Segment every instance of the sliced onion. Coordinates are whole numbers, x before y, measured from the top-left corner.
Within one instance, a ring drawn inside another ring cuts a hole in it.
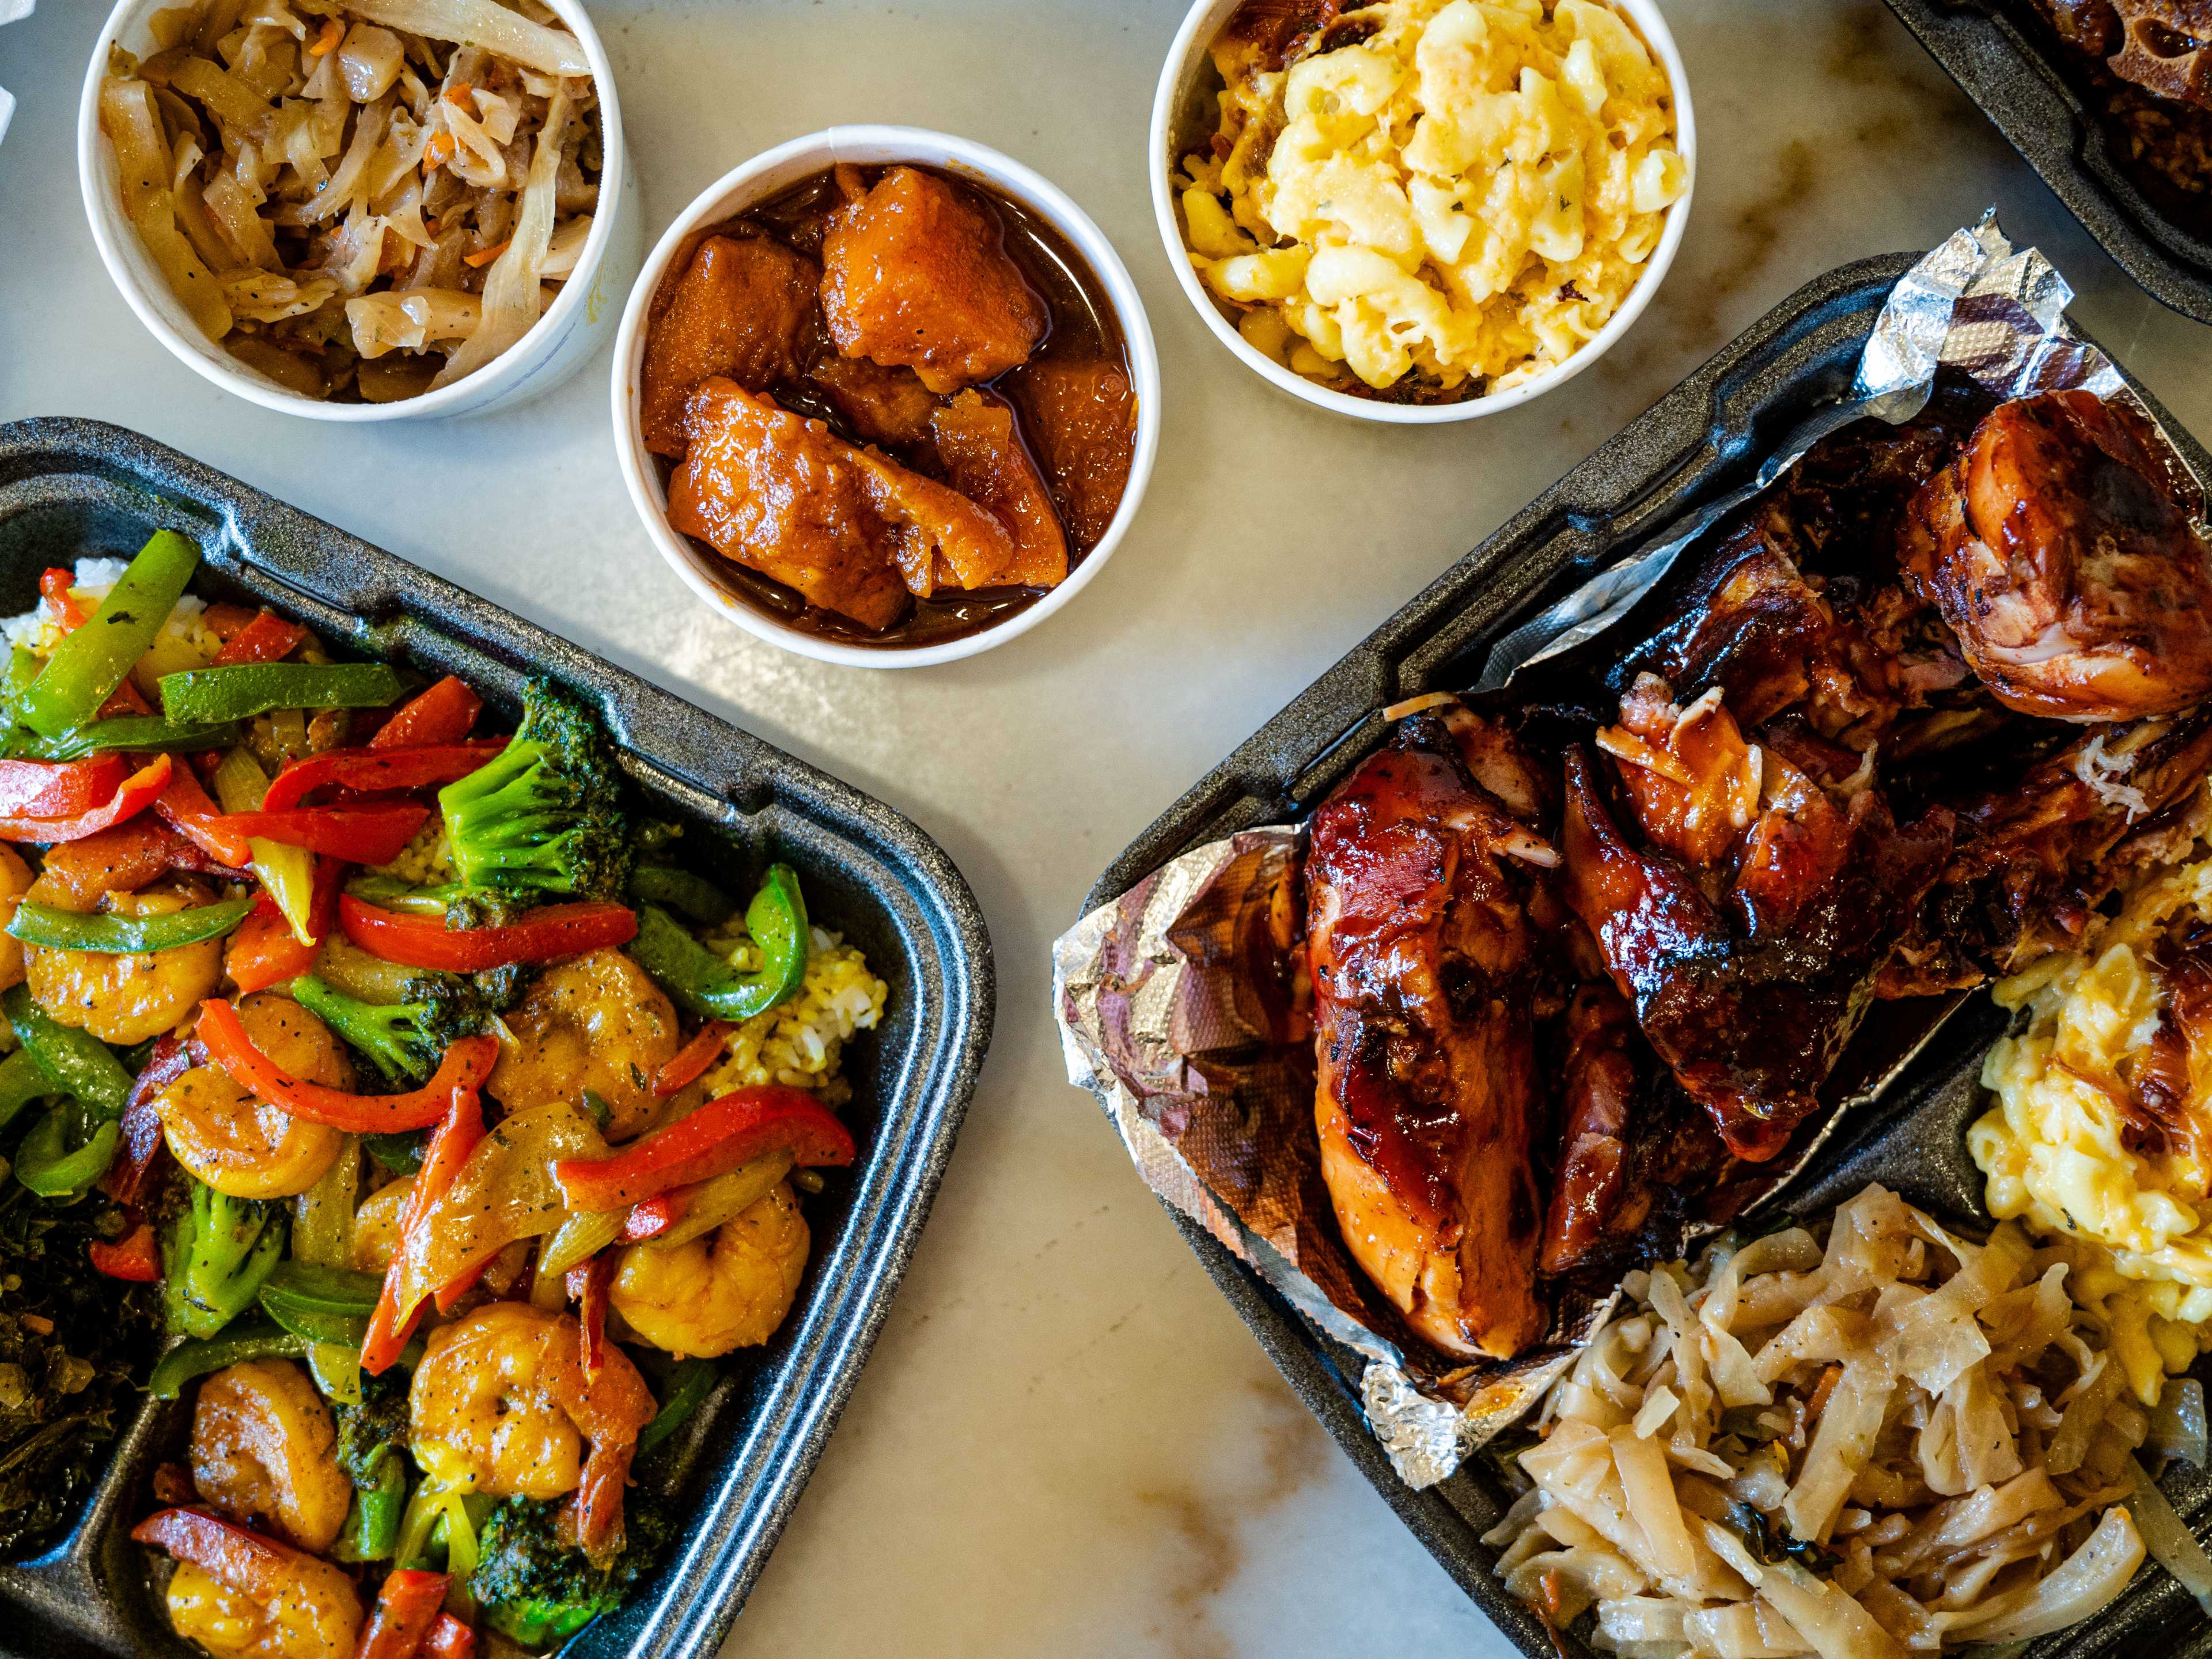
[[[2136,1491],[2125,1500],[2149,1553],[2207,1611],[2212,1613],[2212,1558],[2185,1524],[2139,1462],[2131,1458],[2128,1467]]]
[[[2208,1462],[2208,1437],[2206,1405],[2203,1383],[2194,1377],[2168,1378],[2151,1420],[2142,1450],[2155,1458],[2180,1459],[2203,1469]]]

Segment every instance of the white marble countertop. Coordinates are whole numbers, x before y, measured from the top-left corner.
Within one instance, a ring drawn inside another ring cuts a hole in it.
[[[732,1654],[1187,1656],[1191,1659],[1510,1650],[1310,1421],[1193,1260],[1088,1097],[1066,1085],[1048,1010],[1048,949],[1102,866],[1186,787],[1411,594],[1771,304],[1836,264],[1934,241],[1995,202],[2011,235],[2046,249],[2080,290],[2075,315],[2201,435],[2212,435],[2212,334],[2153,303],[2111,264],[1875,0],[1669,0],[1701,124],[1701,178],[1686,242],[1654,307],[1604,364],[1531,406],[1468,425],[1407,431],[1357,426],[1271,393],[1230,358],[1188,310],[1154,233],[1143,168],[1152,89],[1182,1],[596,0],[642,181],[648,240],[711,179],[769,144],[836,122],[884,119],[946,129],[1008,151],[1061,184],[1116,241],[1149,307],[1164,362],[1165,441],[1142,518],[1109,568],[1063,615],[994,653],[907,674],[829,667],[782,653],[702,611],[650,549],[623,491],[610,440],[605,356],[539,405],[475,425],[339,429],[262,411],[218,392],[169,357],[136,322],[99,267],[77,195],[71,136],[79,85],[103,0],[44,0],[33,18],[0,30],[0,81],[20,101],[0,156],[0,416],[88,415],[139,428],[465,585],[850,780],[914,816],[961,864],[988,912],[1000,970],[999,1035],[943,1192],[869,1370],[729,1646]]]

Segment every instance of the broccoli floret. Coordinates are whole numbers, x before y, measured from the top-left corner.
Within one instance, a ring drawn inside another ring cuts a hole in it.
[[[580,1549],[561,1543],[556,1525],[562,1500],[508,1499],[495,1510],[479,1531],[479,1560],[469,1586],[493,1626],[526,1646],[541,1646],[568,1638],[596,1616],[617,1609],[639,1580],[655,1567],[678,1529],[674,1516],[643,1492],[633,1491],[625,1498],[625,1548],[609,1568],[595,1569]]]
[[[394,1370],[380,1375],[362,1374],[360,1404],[332,1403],[337,1429],[337,1461],[357,1488],[367,1489],[375,1485],[383,1459],[404,1450],[409,1445],[410,1401],[404,1374]]]
[[[519,999],[523,970],[517,965],[471,975],[429,973],[411,976],[404,982],[402,1003],[372,1005],[333,989],[312,974],[292,982],[294,998],[373,1061],[388,1084],[422,1083],[432,1077],[447,1048],[459,1038],[481,1032],[491,1015],[506,1011]]]
[[[602,900],[618,900],[625,887],[631,851],[620,804],[621,781],[610,746],[592,712],[549,681],[538,680],[526,687],[519,729],[500,757],[441,791],[440,801],[456,866],[465,885],[536,895],[562,894]]]

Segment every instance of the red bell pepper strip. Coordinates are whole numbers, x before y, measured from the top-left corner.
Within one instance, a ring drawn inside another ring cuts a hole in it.
[[[778,1147],[788,1148],[799,1166],[849,1165],[856,1153],[850,1132],[815,1097],[803,1091],[775,1085],[749,1086],[708,1103],[696,1111],[635,1141],[605,1159],[562,1159],[551,1171],[571,1209],[607,1211],[624,1208],[676,1186],[701,1182],[733,1170]]]
[[[605,1363],[606,1350],[605,1326],[611,1283],[617,1261],[611,1252],[602,1251],[568,1271],[564,1283],[569,1297],[578,1304],[583,1339],[582,1366],[587,1382],[596,1377]]]
[[[66,634],[82,625],[88,614],[76,601],[72,593],[74,577],[70,569],[50,567],[41,574],[39,585],[42,598],[53,611],[55,622],[62,633]]]
[[[426,1659],[472,1659],[477,1640],[475,1632],[466,1624],[450,1614],[441,1611],[422,1649]]]
[[[121,1115],[118,1155],[99,1185],[106,1195],[125,1205],[137,1202],[149,1170],[164,1146],[163,1127],[154,1104],[162,1093],[196,1063],[190,1045],[166,1033],[157,1039],[146,1065],[133,1082]]]
[[[108,752],[76,761],[58,763],[25,760],[0,760],[0,815],[60,818],[91,811],[113,796],[132,769],[119,753]]]
[[[428,1127],[447,1115],[456,1089],[474,1091],[489,1075],[499,1049],[495,1040],[486,1035],[461,1038],[448,1047],[432,1080],[422,1089],[404,1095],[365,1096],[311,1083],[290,1075],[254,1046],[230,1002],[213,997],[204,1003],[197,1032],[210,1059],[253,1097],[293,1116],[356,1133],[399,1132]]]
[[[340,924],[351,943],[385,960],[406,966],[468,973],[517,963],[543,962],[628,943],[638,931],[635,913],[613,903],[586,902],[542,906],[513,926],[451,930],[439,918],[407,915],[380,908],[347,894],[340,899]]]
[[[666,1232],[683,1218],[698,1189],[696,1184],[672,1188],[641,1200],[630,1208],[616,1243],[624,1244],[640,1243]]]
[[[361,1636],[353,1659],[416,1659],[441,1613],[449,1580],[447,1573],[402,1569],[387,1574],[369,1620]]]
[[[229,1587],[265,1601],[287,1587],[292,1580],[294,1564],[305,1559],[301,1552],[235,1524],[204,1509],[194,1506],[162,1510],[142,1521],[130,1534],[134,1541],[161,1548],[176,1559],[198,1565]]]
[[[307,629],[264,608],[252,620],[227,640],[213,662],[216,667],[281,660],[307,639]]]
[[[402,707],[370,740],[368,747],[380,750],[421,747],[456,744],[465,738],[481,713],[481,699],[464,681],[449,675],[434,684]]]
[[[48,845],[81,840],[130,818],[154,803],[166,790],[173,770],[171,758],[167,753],[155,755],[148,765],[125,780],[111,800],[79,815],[60,817],[0,817],[0,839]]]
[[[94,1267],[103,1274],[122,1280],[144,1283],[155,1281],[161,1277],[161,1260],[152,1224],[142,1220],[134,1229],[118,1241],[92,1241],[88,1245],[88,1255]]]
[[[372,748],[331,750],[292,763],[270,782],[262,806],[266,812],[283,811],[298,805],[316,788],[330,786],[363,794],[398,792],[451,782],[469,775],[498,755],[507,745],[506,738],[382,750]]]
[[[398,801],[370,805],[258,811],[226,815],[224,827],[242,836],[303,848],[352,863],[382,866],[395,859],[429,815],[429,807],[419,802]]]
[[[703,1074],[722,1054],[726,1037],[737,1028],[727,1021],[710,1020],[684,1048],[660,1068],[653,1082],[653,1094],[662,1098],[679,1092]]]
[[[244,870],[252,860],[247,837],[231,825],[190,767],[173,768],[168,786],[155,805],[156,813],[178,831],[229,868]]]
[[[255,909],[231,938],[225,969],[243,995],[266,988],[312,971],[322,940],[329,936],[335,921],[341,868],[338,860],[318,858],[309,909],[309,930],[316,943],[301,945],[279,908],[265,892],[258,895]]]
[[[399,1289],[412,1237],[436,1200],[442,1196],[485,1133],[478,1096],[473,1085],[451,1091],[449,1104],[428,1144],[404,1208],[399,1230],[399,1247],[395,1250],[362,1343],[362,1364],[369,1374],[380,1374],[399,1357],[422,1315],[422,1304],[404,1310],[398,1304]]]

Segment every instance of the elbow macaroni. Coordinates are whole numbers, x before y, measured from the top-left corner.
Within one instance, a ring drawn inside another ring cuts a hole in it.
[[[1613,9],[1594,0],[1379,0],[1346,20],[1376,26],[1369,35],[1270,70],[1250,44],[1224,35],[1212,49],[1225,83],[1212,146],[1186,157],[1177,179],[1190,257],[1210,290],[1244,311],[1239,331],[1258,348],[1302,374],[1388,390],[1412,374],[1460,396],[1508,388],[1563,362],[1604,327],[1635,284],[1659,240],[1665,212],[1688,188],[1687,167],[1676,149],[1671,88],[1638,36]]]

